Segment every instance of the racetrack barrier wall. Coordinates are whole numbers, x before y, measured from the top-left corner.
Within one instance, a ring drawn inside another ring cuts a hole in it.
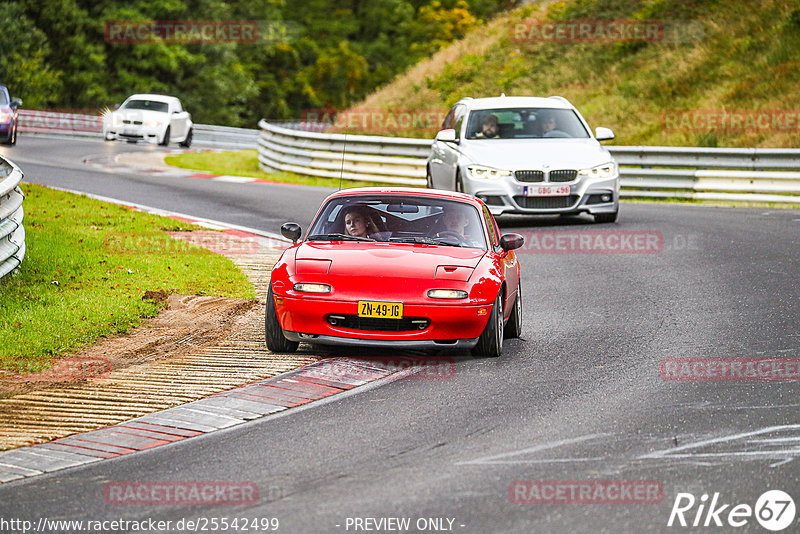
[[[800,203],[800,149],[716,148],[629,146],[608,146],[609,150],[620,165],[622,195],[628,197],[643,197]],[[302,123],[272,123],[262,120],[259,124],[258,152],[259,166],[266,171],[285,171],[314,176],[349,179],[357,180],[414,185],[425,185],[426,161],[433,140],[390,137],[323,133],[318,125],[313,125],[304,132]]]
[[[0,155],[0,279],[14,271],[21,263],[25,255],[25,233],[23,225],[23,203],[24,195],[19,187],[24,175],[19,167],[9,160]]]
[[[28,110],[22,108],[19,112],[19,133],[26,134],[49,134],[69,137],[102,138],[103,115],[99,114],[84,114],[56,111]],[[241,128],[200,124],[193,124],[193,146],[237,150],[257,148],[258,130]]]

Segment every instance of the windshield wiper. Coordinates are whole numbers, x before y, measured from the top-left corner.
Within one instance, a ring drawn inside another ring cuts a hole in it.
[[[414,243],[445,246],[454,246],[461,247],[462,245],[451,238],[444,237],[442,238],[433,238],[426,236],[404,236],[400,237],[390,237],[389,242],[410,243]]]
[[[438,244],[438,242],[431,238],[426,236],[398,236],[394,237],[390,237],[389,242],[408,243],[433,244]]]
[[[342,233],[331,233],[329,234],[318,234],[312,235],[306,238],[307,241],[368,241],[372,242],[377,240],[371,238],[341,234]]]

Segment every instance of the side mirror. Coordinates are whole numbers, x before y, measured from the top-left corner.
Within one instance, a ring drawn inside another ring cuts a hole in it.
[[[615,135],[611,129],[603,127],[596,127],[595,138],[599,141],[603,141],[615,139]]]
[[[456,137],[456,133],[454,129],[445,129],[439,131],[436,135],[434,140],[445,142],[457,142]]]
[[[524,236],[516,233],[510,233],[501,236],[500,243],[501,248],[505,251],[515,250],[523,246],[524,242]]]
[[[12,97],[10,101],[10,108],[15,109],[22,106],[23,102],[20,98],[14,97]]]
[[[295,244],[301,236],[301,228],[299,224],[291,222],[286,222],[281,227],[281,232],[282,236],[290,240]]]
[[[111,107],[112,111],[115,111],[119,109],[120,108],[120,104],[115,104]]]

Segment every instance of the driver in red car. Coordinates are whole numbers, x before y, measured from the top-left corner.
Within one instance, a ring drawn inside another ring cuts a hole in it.
[[[462,210],[452,206],[445,207],[443,213],[438,222],[442,227],[434,236],[435,238],[444,237],[457,237],[460,242],[470,242],[466,235],[465,230],[469,222],[469,218],[466,213]]]
[[[464,237],[465,233],[465,228],[469,222],[468,218],[463,210],[452,208],[445,210],[441,220],[444,226],[444,231],[449,231],[457,233]]]

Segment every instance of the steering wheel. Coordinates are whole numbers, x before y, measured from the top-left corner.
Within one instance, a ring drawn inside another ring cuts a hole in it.
[[[465,237],[459,233],[454,231],[445,230],[435,233],[434,237],[438,238],[449,237],[456,239],[460,244],[470,244]]]

